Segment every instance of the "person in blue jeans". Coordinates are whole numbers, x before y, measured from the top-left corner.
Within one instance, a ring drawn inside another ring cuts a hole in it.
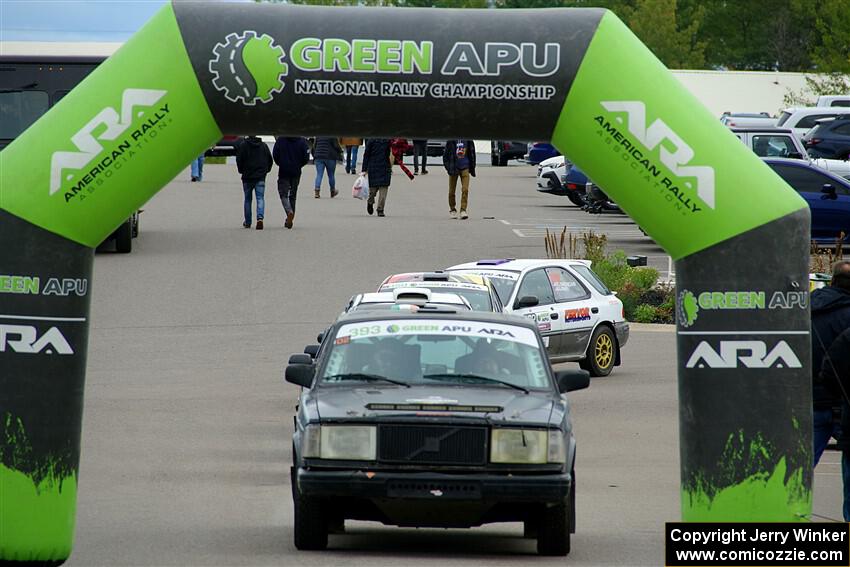
[[[315,198],[320,198],[320,190],[325,170],[327,172],[331,199],[339,194],[335,186],[335,171],[337,163],[342,159],[342,149],[337,139],[330,137],[316,137],[313,150],[314,160],[316,171],[316,178],[314,186],[314,194]]]
[[[202,181],[203,168],[204,164],[204,155],[203,153],[191,162],[191,182],[198,182]]]
[[[273,160],[271,153],[267,145],[258,136],[248,136],[238,145],[236,155],[236,164],[242,180],[244,197],[244,217],[243,228],[250,228],[252,217],[252,197],[256,193],[257,209],[257,217],[256,230],[263,230],[264,206],[265,176],[271,171]]]

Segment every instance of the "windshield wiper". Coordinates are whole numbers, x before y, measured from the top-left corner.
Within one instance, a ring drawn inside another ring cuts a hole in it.
[[[523,391],[525,394],[529,394],[529,390],[522,386],[505,381],[497,379],[474,374],[466,373],[457,374],[449,373],[424,374],[423,378],[437,380],[457,378],[462,379],[478,380],[484,382],[503,385],[515,389]]]
[[[345,374],[340,374],[325,376],[323,380],[358,380],[379,381],[383,381],[410,388],[412,385],[406,382],[374,374],[362,373],[343,373]]]

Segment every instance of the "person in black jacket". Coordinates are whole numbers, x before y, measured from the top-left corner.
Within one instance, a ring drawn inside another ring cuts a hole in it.
[[[252,194],[256,191],[257,209],[257,217],[256,230],[263,230],[265,178],[272,168],[273,160],[268,146],[258,137],[253,135],[244,138],[237,148],[236,157],[237,168],[242,178],[244,197],[244,217],[243,228],[250,228],[252,216]]]
[[[850,328],[850,261],[838,261],[833,267],[833,274],[831,285],[814,291],[811,295],[813,396],[814,442],[814,464],[817,464],[830,438],[838,436],[838,429],[833,418],[835,408],[841,405],[842,400],[818,378],[824,363],[825,353],[839,335]]]
[[[385,217],[385,207],[388,191],[391,181],[391,163],[390,159],[391,149],[390,139],[380,139],[372,138],[367,141],[363,157],[362,172],[366,174],[369,185],[369,194],[367,202],[367,214],[372,215],[374,210],[375,200],[377,195],[377,213],[379,217]]]
[[[448,198],[451,218],[458,219],[458,213],[456,207],[456,194],[457,180],[461,179],[461,192],[460,219],[468,219],[467,211],[470,176],[475,177],[476,156],[473,140],[447,140],[443,155],[443,164],[449,176],[449,187]]]
[[[843,500],[843,516],[845,521],[850,521],[850,327],[833,341],[824,356],[821,372],[823,382],[832,392],[835,397],[842,400],[841,409],[840,433],[837,445],[842,454]]]
[[[335,187],[335,170],[337,162],[342,159],[342,149],[337,139],[329,137],[316,137],[313,153],[316,170],[316,177],[314,187],[314,194],[315,198],[320,198],[320,190],[324,172],[326,169],[332,198],[339,194]]]
[[[278,181],[278,192],[286,214],[286,219],[284,226],[288,229],[292,228],[294,219],[298,185],[300,181],[302,169],[309,161],[309,150],[307,142],[303,137],[278,137],[273,148],[273,154],[274,162],[279,166]]]

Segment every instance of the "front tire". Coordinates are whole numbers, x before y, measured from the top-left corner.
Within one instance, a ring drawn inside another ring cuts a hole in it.
[[[613,370],[617,356],[617,346],[616,339],[612,330],[607,325],[600,325],[594,332],[587,350],[585,359],[580,362],[581,368],[588,371],[592,377],[597,377],[608,376]]]
[[[544,508],[538,522],[537,549],[539,555],[550,556],[567,556],[570,551],[570,512],[568,503],[563,503]]]
[[[319,500],[302,495],[296,484],[293,488],[294,512],[294,545],[299,550],[323,550],[327,548],[328,540],[328,521],[324,504]]]

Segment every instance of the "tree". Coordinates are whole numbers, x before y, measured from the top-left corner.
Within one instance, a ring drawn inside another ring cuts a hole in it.
[[[679,27],[677,20],[677,0],[637,0],[634,7],[623,7],[622,14],[629,27],[666,66],[673,68],[702,68],[705,61],[705,43],[697,39],[697,33],[704,15],[704,10],[701,6],[694,9],[686,25]]]
[[[845,0],[825,0],[817,13],[816,25],[819,41],[816,48],[812,54],[812,58],[821,72],[833,72],[850,73],[850,7]]]

